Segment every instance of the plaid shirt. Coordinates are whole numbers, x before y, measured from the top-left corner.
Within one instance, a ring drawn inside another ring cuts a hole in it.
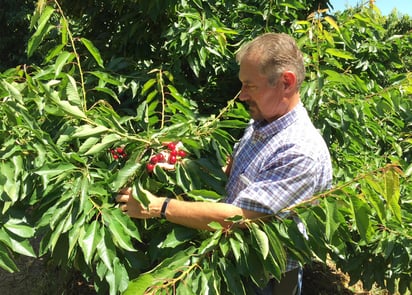
[[[332,170],[330,157],[328,149],[321,135],[313,125],[304,106],[300,102],[293,110],[280,118],[270,123],[252,121],[239,143],[234,147],[233,162],[226,189],[228,196],[224,201],[245,209],[271,214],[275,214],[287,207],[300,203],[318,193],[330,189],[332,178]],[[297,262],[289,259],[286,271],[294,269],[298,266]]]

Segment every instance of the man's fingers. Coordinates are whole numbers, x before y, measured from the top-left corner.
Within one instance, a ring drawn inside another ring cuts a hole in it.
[[[116,197],[116,202],[120,203],[121,202],[127,202],[129,199],[130,194],[131,196],[131,188],[129,187],[125,188],[124,188],[119,191],[117,196]]]
[[[122,188],[119,192],[119,194],[130,194],[132,190],[132,188],[130,187],[125,187],[127,188]]]
[[[120,208],[122,212],[127,212],[128,211],[127,206],[126,204],[122,204],[124,205],[120,205],[119,208]]]
[[[122,194],[118,194],[116,198],[116,202],[120,203],[125,202],[127,202],[129,199],[129,195]]]

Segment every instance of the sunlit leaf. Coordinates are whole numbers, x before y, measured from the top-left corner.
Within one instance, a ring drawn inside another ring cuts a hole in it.
[[[96,154],[102,151],[103,150],[105,150],[110,147],[113,143],[117,141],[121,138],[119,135],[115,134],[108,134],[103,137],[100,143],[98,143],[91,147],[85,154],[86,155],[91,155]]]
[[[367,204],[357,196],[355,196],[351,198],[351,199],[353,207],[353,210],[355,218],[355,223],[360,235],[363,240],[367,242],[370,241],[371,236],[373,232],[372,223],[371,225],[370,216],[370,212]]]
[[[89,137],[97,135],[102,133],[108,130],[108,128],[104,126],[100,125],[95,127],[96,126],[87,125],[83,125],[79,127],[78,127],[75,132],[72,136],[75,138]]]
[[[399,202],[400,194],[400,187],[399,178],[397,174],[391,171],[389,171],[385,173],[384,182],[384,198],[387,200],[389,209],[390,209],[393,214],[398,222],[400,223],[402,222],[401,209]]]
[[[113,181],[111,185],[113,189],[113,191],[117,191],[121,189],[129,180],[133,178],[132,176],[136,174],[137,171],[141,168],[141,164],[133,161],[128,161],[126,165],[120,169],[116,175],[116,177]]]
[[[346,51],[341,50],[333,48],[329,48],[325,50],[327,51],[326,52],[334,56],[345,59],[355,59],[355,57],[350,53]]]
[[[269,252],[269,240],[265,232],[260,229],[256,223],[251,223],[250,226],[251,231],[258,245],[262,255],[263,259],[267,259],[266,258]]]
[[[151,274],[150,273],[146,273],[139,276],[139,277],[135,279],[130,281],[128,287],[124,293],[122,294],[125,295],[141,295],[145,294],[146,289],[152,285],[156,282],[157,282],[156,278]]]
[[[80,38],[81,41],[95,60],[100,67],[104,68],[103,61],[102,57],[101,57],[100,53],[96,47],[95,47],[91,41],[83,37],[84,38]]]
[[[63,68],[67,63],[67,62],[72,60],[74,58],[74,54],[70,52],[64,51],[60,53],[56,60],[55,65],[55,77],[57,78],[60,74]]]
[[[4,228],[16,235],[23,238],[29,238],[33,237],[35,233],[35,229],[31,226],[20,223],[16,221],[8,222],[4,224],[3,223]]]
[[[31,37],[28,42],[27,53],[28,57],[32,56],[35,51],[38,47],[45,36],[51,29],[52,27],[48,22],[54,11],[54,8],[50,6],[46,6],[44,10],[41,12],[40,16],[36,25],[37,27],[35,32]]]
[[[83,237],[79,240],[79,244],[83,252],[85,259],[86,262],[89,263],[91,262],[93,256],[96,251],[97,246],[101,241],[102,237],[100,233],[100,228],[101,226],[99,221],[95,220],[86,226],[86,230]]]

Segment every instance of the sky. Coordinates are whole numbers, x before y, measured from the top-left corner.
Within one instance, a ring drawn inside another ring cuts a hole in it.
[[[388,15],[395,7],[401,14],[407,14],[412,16],[412,0],[375,0],[375,4],[380,10],[383,15]],[[353,7],[359,4],[365,3],[366,2],[368,6],[369,0],[331,0],[332,5],[334,6],[334,10],[339,10],[341,11],[348,7]]]

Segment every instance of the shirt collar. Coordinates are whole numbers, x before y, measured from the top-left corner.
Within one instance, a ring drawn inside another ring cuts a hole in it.
[[[261,140],[273,136],[282,130],[286,128],[294,122],[296,121],[300,114],[304,109],[303,105],[300,101],[292,110],[281,117],[277,119],[270,123],[263,121],[253,121],[252,125],[253,131],[253,136],[254,140]]]

